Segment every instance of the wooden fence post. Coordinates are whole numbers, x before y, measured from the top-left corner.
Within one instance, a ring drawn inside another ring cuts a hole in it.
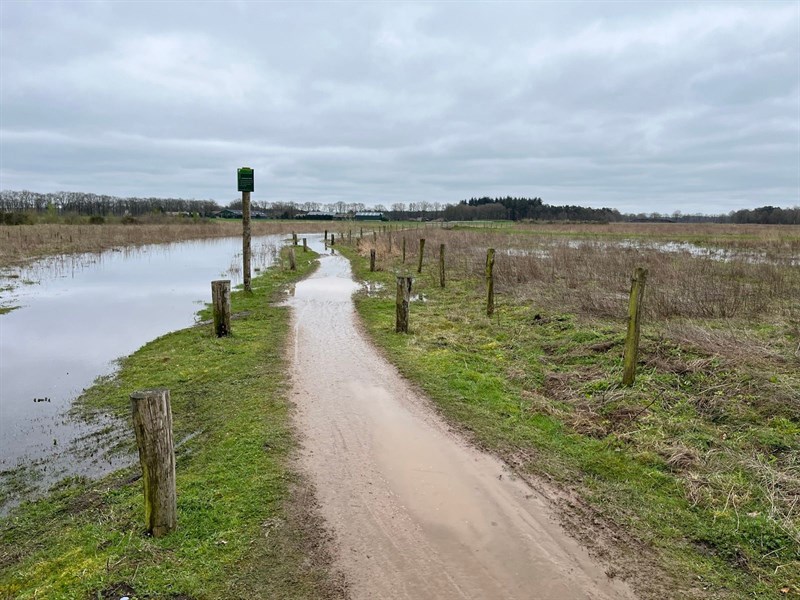
[[[388,233],[388,253],[391,254],[392,252],[392,235],[390,230]]]
[[[349,229],[348,232],[348,244],[352,242],[352,229]]]
[[[396,304],[396,333],[408,333],[409,311],[410,295],[413,279],[408,276],[396,276],[397,285]]]
[[[335,245],[335,239],[334,241],[335,235],[333,232],[331,232],[330,237],[330,244],[331,246]]]
[[[242,192],[242,210],[243,216],[242,220],[243,228],[243,285],[245,291],[251,292],[251,221],[250,198],[250,192]]]
[[[363,238],[363,227],[360,227],[360,229],[359,238]]]
[[[303,246],[303,251],[306,252],[308,251],[307,242],[307,238],[302,238]]]
[[[419,251],[418,264],[417,273],[420,274],[422,270],[424,251],[425,242],[425,238],[419,238]]]
[[[405,235],[402,239],[402,263],[404,264],[406,260],[406,240]]]
[[[324,239],[327,244],[328,238],[328,231],[326,228],[324,231]]]
[[[230,280],[216,280],[211,282],[214,331],[217,337],[223,337],[231,334],[231,284]]]
[[[370,272],[374,272],[375,270],[376,255],[376,251],[374,248],[370,250]]]
[[[491,248],[487,249],[486,268],[487,292],[487,316],[492,316],[494,311],[494,282],[493,271],[495,256],[495,249]]]
[[[289,253],[288,254],[290,270],[295,271],[296,271],[296,259],[294,247],[293,247],[289,249]]]
[[[373,243],[376,244],[377,242],[377,232],[375,231],[373,231]]]
[[[641,308],[648,270],[641,268],[637,268],[632,281],[629,302],[627,335],[624,350],[624,366],[622,382],[626,387],[633,384],[635,379],[640,335],[640,320]]]
[[[177,516],[175,474],[175,462],[169,389],[154,389],[130,393],[133,425],[138,448],[143,477],[146,529],[156,538],[161,537],[175,530],[177,525]]]
[[[295,247],[298,243],[298,237],[296,232],[292,232],[292,235],[293,245],[295,245]]]
[[[440,244],[439,265],[439,269],[440,287],[443,288],[445,287],[445,244]]]

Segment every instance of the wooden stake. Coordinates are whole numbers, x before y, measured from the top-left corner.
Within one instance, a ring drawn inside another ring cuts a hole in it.
[[[217,337],[223,337],[231,334],[231,284],[230,280],[216,280],[211,282],[214,331]]]
[[[445,289],[445,244],[440,244],[439,263],[439,269],[440,287]]]
[[[288,257],[289,259],[290,270],[295,271],[296,271],[296,259],[294,247],[293,247],[289,249]]]
[[[328,229],[324,230],[324,239],[327,244],[328,236]]]
[[[495,256],[495,249],[491,248],[487,249],[486,269],[487,291],[487,316],[492,316],[494,311],[494,284],[493,271]]]
[[[307,242],[307,238],[302,238],[303,247],[303,251],[306,252],[308,251]]]
[[[374,272],[375,270],[376,254],[376,250],[371,248],[370,253],[370,272]]]
[[[404,264],[406,260],[406,240],[405,235],[402,239],[402,263]]]
[[[335,239],[334,241],[335,235],[333,232],[330,235],[330,244],[332,247],[335,243]]]
[[[245,291],[251,292],[251,229],[250,216],[250,192],[242,192],[243,232],[243,283]]]
[[[412,278],[408,276],[396,276],[397,285],[396,304],[396,333],[408,333],[409,314],[410,294],[412,286]]]
[[[637,268],[632,281],[629,302],[627,334],[624,351],[624,366],[622,384],[626,386],[632,385],[635,381],[640,335],[640,316],[643,297],[648,270],[641,268]]]
[[[292,238],[294,247],[295,246],[298,244],[298,237],[296,233],[297,232],[292,232]]]
[[[133,425],[139,452],[144,492],[145,512],[145,524],[148,532],[157,538],[165,535],[175,530],[177,525],[177,514],[175,476],[175,462],[172,425],[172,418],[169,389],[154,389],[130,393]]]
[[[425,238],[419,238],[419,249],[418,264],[417,273],[420,274],[422,270],[424,251],[425,242]]]

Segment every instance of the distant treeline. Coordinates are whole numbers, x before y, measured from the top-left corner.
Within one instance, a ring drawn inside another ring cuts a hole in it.
[[[598,209],[573,205],[557,206],[546,204],[539,198],[515,198],[508,196],[494,199],[488,197],[474,198],[463,200],[457,204],[447,206],[444,211],[444,218],[448,220],[505,219],[514,221],[525,220],[542,220],[593,221],[605,222],[626,220],[624,216],[615,209],[603,208]]]
[[[507,196],[499,198],[479,197],[461,201],[455,204],[425,201],[368,206],[364,204],[339,202],[327,204],[315,202],[253,202],[253,208],[274,219],[292,219],[305,212],[318,211],[342,214],[376,210],[392,220],[432,220],[443,219],[451,221],[488,220],[525,220],[599,222],[631,221],[752,223],[757,224],[800,224],[800,207],[784,208],[770,206],[734,211],[724,215],[682,214],[679,210],[671,214],[652,213],[624,214],[615,209],[586,207],[573,205],[560,206],[546,204],[540,197],[520,198]],[[182,214],[203,216],[212,216],[223,208],[215,200],[189,200],[177,198],[126,198],[78,192],[39,193],[27,191],[0,191],[0,214],[4,223],[21,223],[27,220],[12,217],[33,213],[54,218],[64,215],[83,215],[93,217],[115,216],[119,217],[158,214]],[[228,202],[227,208],[241,208],[241,199]]]
[[[67,192],[39,193],[27,191],[10,191],[2,190],[0,194],[0,212],[6,213],[19,212],[26,212],[87,215],[92,216],[138,216],[155,213],[195,213],[203,217],[221,209],[214,200],[190,200],[174,198],[142,198],[132,197],[124,198],[80,192]]]

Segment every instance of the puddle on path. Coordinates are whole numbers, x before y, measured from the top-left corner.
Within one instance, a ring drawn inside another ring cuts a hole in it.
[[[298,425],[304,436],[303,463],[315,484],[322,512],[335,534],[339,565],[347,575],[355,599],[389,598],[428,599],[538,598],[545,600],[572,598],[616,599],[633,597],[626,585],[608,578],[603,568],[556,524],[545,500],[526,484],[514,478],[499,461],[470,447],[459,440],[421,398],[365,339],[355,317],[352,295],[360,286],[352,280],[349,262],[340,256],[323,256],[320,267],[310,278],[298,283],[291,300],[295,336],[292,375]]]

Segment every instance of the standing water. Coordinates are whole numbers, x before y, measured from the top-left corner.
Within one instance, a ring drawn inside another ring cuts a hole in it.
[[[1,288],[15,282],[13,290],[3,292],[0,305],[20,307],[0,316],[0,506],[33,488],[43,489],[65,475],[99,476],[130,461],[130,457],[112,456],[100,448],[127,434],[119,428],[126,426],[104,416],[88,423],[71,417],[69,412],[73,402],[97,377],[113,373],[117,358],[131,353],[147,342],[163,334],[192,325],[197,310],[210,299],[210,280],[231,279],[234,286],[241,281],[241,241],[238,237],[147,246],[89,254],[44,259],[26,267],[4,273]],[[273,263],[282,240],[276,235],[253,238],[253,269],[259,270]]]

